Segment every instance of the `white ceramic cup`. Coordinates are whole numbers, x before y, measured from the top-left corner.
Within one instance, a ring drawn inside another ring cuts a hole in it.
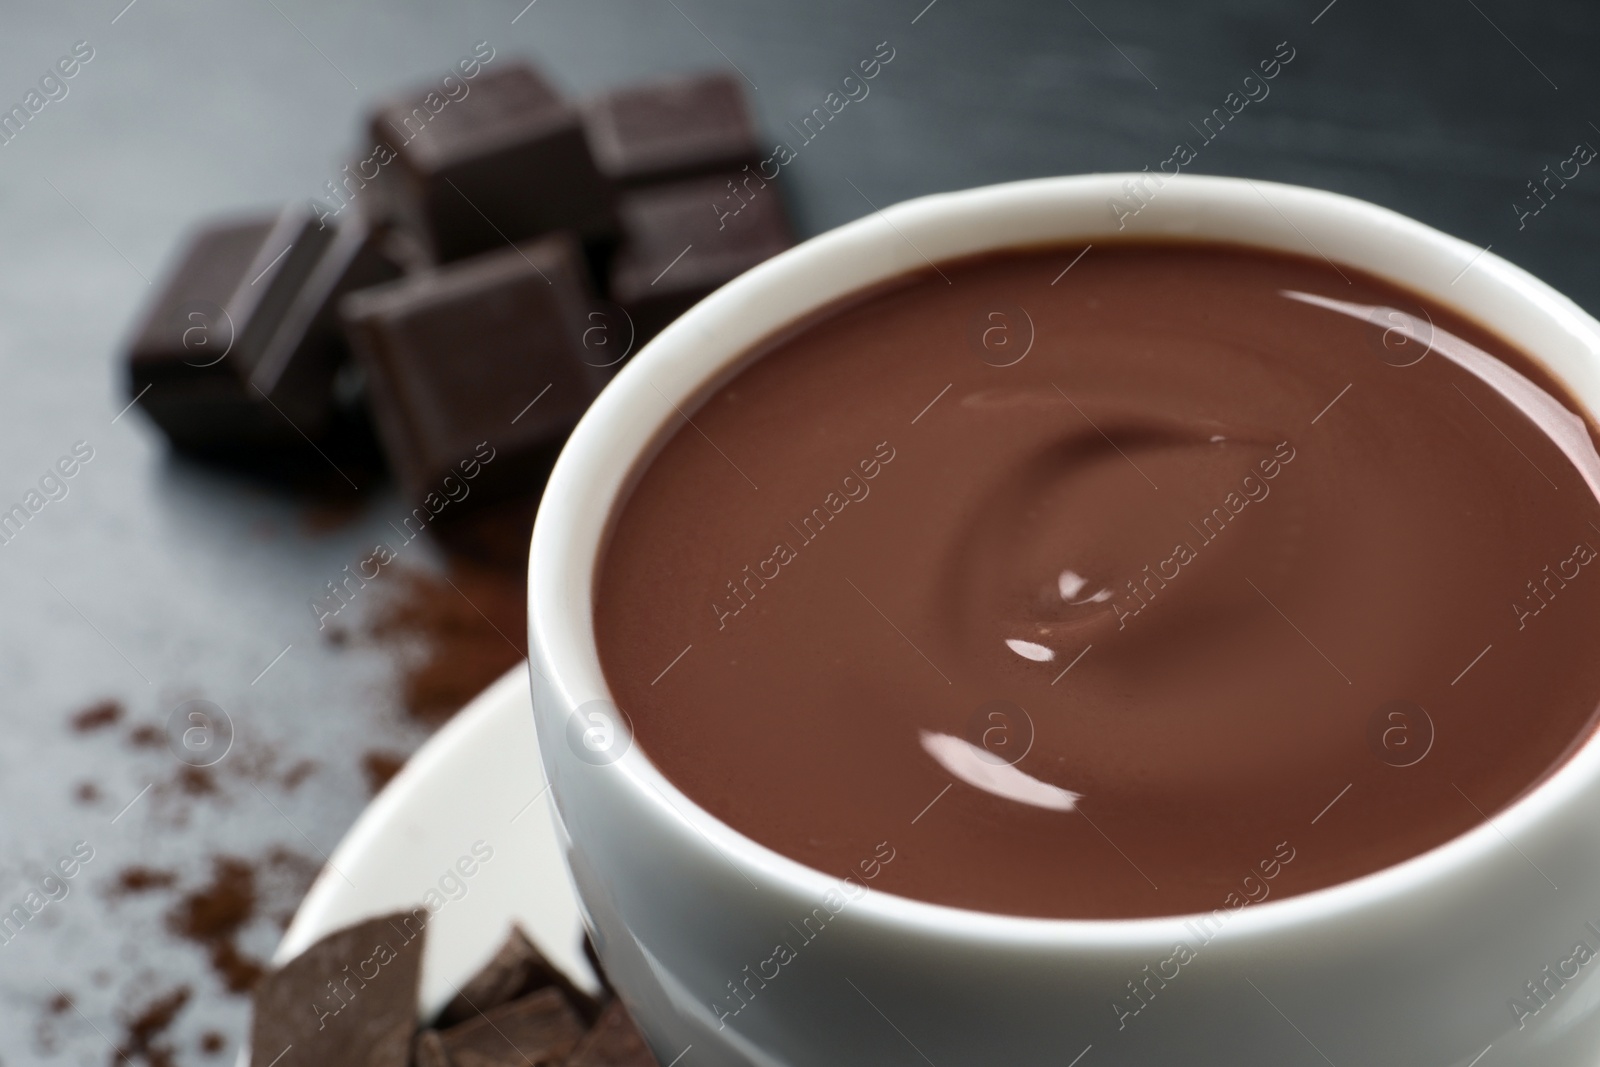
[[[538,734],[576,887],[604,964],[665,1066],[682,1054],[681,1065],[1130,1065],[1169,1064],[1595,1067],[1600,1061],[1600,958],[1600,862],[1600,745],[1590,741],[1556,773],[1489,823],[1396,866],[1328,889],[1213,915],[1102,921],[1040,920],[971,912],[870,891],[838,908],[837,881],[754,842],[707,813],[670,783],[624,733],[605,738],[606,688],[592,628],[592,587],[612,512],[660,443],[739,362],[752,345],[822,304],[931,262],[1004,247],[1161,235],[1215,239],[1324,257],[1395,281],[1465,313],[1540,359],[1592,413],[1600,409],[1600,324],[1567,299],[1502,258],[1372,204],[1312,189],[1226,178],[1093,175],[1014,183],[908,201],[810,240],[743,275],[692,309],[638,353],[584,416],[550,477],[531,541],[530,646]]]

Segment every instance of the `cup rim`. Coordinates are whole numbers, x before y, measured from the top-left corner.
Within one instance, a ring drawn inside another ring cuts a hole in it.
[[[1587,389],[1545,358],[1556,345],[1572,365],[1600,371],[1600,323],[1547,284],[1499,256],[1384,207],[1327,190],[1242,178],[1189,175],[1155,177],[1145,171],[1041,178],[924,196],[886,207],[799,244],[734,279],[693,307],[636,353],[580,420],[551,472],[536,518],[529,558],[529,660],[566,716],[588,700],[613,699],[602,672],[593,628],[592,591],[614,512],[663,441],[675,432],[676,405],[698,402],[737,369],[753,346],[838,297],[785,299],[786,293],[814,282],[820,270],[861,276],[837,295],[962,255],[1096,239],[1184,238],[1322,255],[1307,230],[1336,247],[1402,248],[1430,269],[1396,274],[1369,255],[1336,259],[1439,301],[1517,345],[1566,387],[1592,420],[1600,416],[1600,377]],[[1600,778],[1600,730],[1590,728],[1558,766],[1501,811],[1447,841],[1390,866],[1316,890],[1235,908],[1116,919],[1047,918],[986,912],[870,890],[848,904],[855,919],[926,939],[989,943],[1037,949],[1166,948],[1190,935],[1194,920],[1227,913],[1230,939],[1270,937],[1393,904],[1485,867],[1503,849],[1571,805]],[[820,900],[843,882],[748,837],[697,805],[635,745],[606,767],[639,804],[679,830],[690,848],[707,842],[727,861],[802,900]],[[1155,193],[1125,229],[1108,205],[1114,198],[1131,207],[1129,184]],[[725,328],[749,307],[783,307],[742,339]],[[1072,225],[1058,232],[1014,225],[1032,213],[1046,221],[1064,207]],[[967,250],[939,256],[939,235],[967,228]],[[1001,239],[969,236],[995,214],[1014,224],[993,228]],[[1260,223],[1222,234],[1217,227],[1239,227],[1247,207],[1262,217]],[[1527,316],[1513,329],[1493,319],[1515,311]],[[1474,310],[1497,300],[1508,306],[1488,318]],[[1459,269],[1446,297],[1436,288]],[[687,382],[659,385],[676,372]],[[1098,225],[1087,212],[1105,212]]]

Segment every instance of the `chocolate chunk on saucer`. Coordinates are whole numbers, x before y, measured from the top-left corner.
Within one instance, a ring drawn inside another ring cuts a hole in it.
[[[552,1067],[564,1063],[585,1033],[582,1021],[558,989],[550,987],[493,1009],[446,1030],[424,1032],[417,1040],[418,1067]]]
[[[503,249],[351,295],[341,311],[357,358],[365,369],[370,403],[385,453],[405,492],[415,501],[457,499],[463,483],[474,498],[485,501],[537,488],[566,435],[613,372],[594,363],[584,345],[592,305],[581,250],[571,235],[559,234],[531,243]]]
[[[363,1067],[408,1067],[416,1024],[418,985],[425,928],[414,914],[398,913],[366,921],[331,934],[262,980],[255,993],[251,1038],[251,1063],[281,1067],[325,1067],[330,1064],[359,1064]]]
[[[412,1058],[412,1067],[452,1067],[450,1059],[437,1030],[423,1030],[417,1034],[413,1047]]]
[[[777,186],[740,173],[727,173],[638,189],[623,196],[619,206],[626,236],[611,265],[610,296],[628,312],[641,344],[695,303],[726,282],[793,244],[791,230]]]
[[[613,999],[607,1004],[600,1017],[566,1062],[565,1067],[659,1067],[657,1061],[620,1001]]]
[[[511,1001],[545,988],[556,987],[583,1018],[592,1022],[599,1010],[595,1001],[581,990],[534,945],[520,927],[514,925],[507,939],[483,968],[463,985],[441,1012],[435,1026],[450,1027]]]
[[[443,263],[564,228],[587,238],[608,238],[616,228],[610,188],[595,164],[577,110],[528,64],[510,63],[460,82],[462,93],[446,96],[434,86],[380,108],[371,119],[372,136],[395,151],[398,182],[390,199],[396,211],[428,239],[433,255]]]
[[[627,87],[594,97],[583,106],[590,142],[601,171],[615,183],[631,187],[756,166],[763,158],[740,80],[724,74],[714,73]]]

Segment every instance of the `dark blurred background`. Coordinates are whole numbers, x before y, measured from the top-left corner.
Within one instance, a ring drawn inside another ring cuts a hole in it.
[[[405,506],[377,471],[315,498],[175,456],[127,394],[118,354],[186,230],[204,217],[306,200],[350,158],[365,110],[400,88],[437,78],[480,41],[535,62],[574,95],[671,72],[738,68],[762,128],[777,140],[885,40],[896,58],[784,173],[799,232],[811,235],[908,196],[1033,176],[1154,167],[1285,41],[1295,58],[1188,169],[1306,184],[1373,200],[1497,252],[1600,312],[1600,271],[1595,268],[1600,162],[1586,165],[1533,216],[1528,184],[1600,139],[1594,7],[1567,2],[1314,0],[1056,0],[1052,2],[628,0],[320,4],[302,0],[17,0],[0,11],[0,107],[17,103],[75,42],[88,41],[94,59],[0,153],[0,507],[20,501],[59,457],[86,441],[94,457],[0,554],[0,913],[20,903],[82,841],[94,856],[22,932],[0,946],[0,1063],[230,1063],[246,1028],[249,981],[314,872],[385,777],[464,699],[519,656],[521,588],[501,574],[454,572],[452,593],[438,546],[419,541],[396,571],[320,633],[307,601],[380,539]],[[189,699],[207,699],[225,712],[236,736],[225,760],[191,770],[169,752],[164,724]]]

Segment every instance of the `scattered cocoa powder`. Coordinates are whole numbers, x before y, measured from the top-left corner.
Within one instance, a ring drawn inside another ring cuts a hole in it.
[[[265,963],[244,953],[237,942],[243,929],[256,919],[270,922],[284,930],[320,868],[318,862],[279,845],[254,862],[237,856],[221,855],[212,857],[210,882],[184,894],[169,910],[165,920],[169,931],[205,949],[214,973],[228,992],[241,995],[250,992],[264,971]]]
[[[139,866],[131,866],[123,869],[119,872],[115,883],[109,892],[114,896],[128,896],[172,888],[177,882],[176,874],[171,871]]]
[[[135,727],[129,732],[128,739],[129,744],[138,747],[156,748],[165,745],[167,741],[166,733],[158,726],[148,724]]]
[[[244,954],[232,940],[219,940],[210,945],[210,959],[214,972],[219,976],[228,992],[241,995],[251,993],[266,970],[266,963]]]
[[[445,513],[431,530],[438,542],[453,559],[517,575],[523,574],[526,566],[532,529],[539,502],[538,495],[530,495],[479,506],[460,514]]]
[[[255,915],[257,902],[254,867],[245,860],[230,856],[219,856],[212,859],[212,878],[210,883],[185,895],[167,915],[167,925],[172,932],[207,948],[213,969],[230,993],[248,993],[264,969],[260,963],[245,956],[238,950],[235,939],[240,931]]]
[[[91,804],[97,802],[101,796],[100,790],[94,783],[86,781],[78,784],[75,790],[75,797],[80,804]]]
[[[285,754],[275,745],[265,742],[257,742],[247,746],[237,746],[228,753],[226,760],[209,768],[224,782],[238,780],[264,785],[275,785],[291,793],[318,770],[321,764],[315,759],[303,758],[284,766]]]
[[[291,766],[281,779],[281,785],[286,790],[292,792],[318,769],[318,764],[315,760],[303,759]]]
[[[217,792],[216,782],[211,772],[207,768],[185,765],[179,772],[177,781],[182,792],[191,796],[209,795]]]
[[[396,647],[401,654],[403,710],[424,725],[437,726],[525,656],[525,579],[522,574],[456,559],[443,574],[412,568],[388,572],[378,592],[377,607],[368,625],[372,637]]]
[[[45,1014],[35,1019],[33,1035],[35,1050],[47,1057],[52,1057],[59,1051],[60,1041],[56,1021],[74,1008],[74,1002],[69,994],[58,990],[45,1004]]]
[[[189,986],[180,986],[160,996],[132,1015],[123,1017],[124,1035],[122,1041],[113,1049],[109,1062],[112,1067],[142,1059],[150,1067],[174,1067],[176,1062],[171,1045],[157,1040],[167,1031],[191,998],[192,992]]]
[[[362,756],[362,768],[366,776],[370,793],[376,795],[395,776],[405,763],[407,757],[395,753],[380,751],[369,751]]]
[[[254,883],[255,873],[251,864],[237,857],[219,856],[212,859],[213,875],[209,884],[186,895],[168,919],[173,932],[196,941],[207,941],[231,936],[254,915],[256,900]]]
[[[87,733],[108,727],[116,723],[123,716],[124,710],[122,703],[112,699],[107,699],[95,703],[83,709],[72,716],[70,723],[73,730],[80,733]]]

